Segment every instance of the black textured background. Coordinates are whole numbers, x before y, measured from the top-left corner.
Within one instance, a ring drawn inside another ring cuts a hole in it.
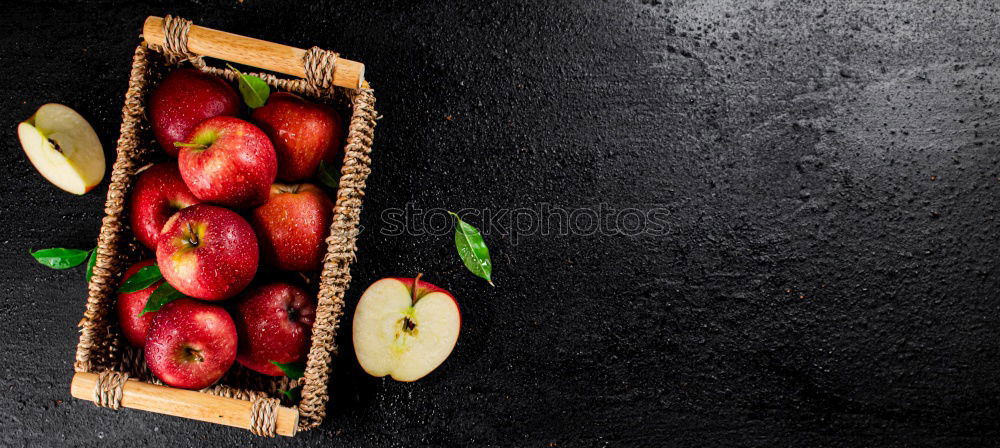
[[[232,2],[160,3],[54,2],[6,5],[0,42],[0,125],[4,179],[0,184],[0,347],[0,444],[7,446],[221,446],[254,441],[245,431],[128,410],[114,412],[69,398],[68,388],[85,291],[81,270],[49,271],[27,256],[29,247],[92,247],[98,231],[106,186],[78,199],[46,183],[27,162],[17,142],[15,126],[46,101],[71,105],[91,121],[112,156],[132,53],[145,15],[173,13],[210,27],[303,47],[318,45],[365,62],[384,118],[380,120],[349,309],[367,285],[380,277],[420,273],[459,296],[465,324],[456,350],[440,369],[414,385],[367,377],[352,356],[347,315],[328,419],[320,429],[268,444],[294,446],[995,446],[1000,432],[997,251],[998,167],[998,48],[1000,16],[993,1],[759,1],[427,2],[342,2],[295,6],[275,1]],[[666,235],[490,235],[497,289],[461,269],[449,236],[380,236],[381,214],[388,207],[513,208],[544,203],[562,207],[666,208],[670,220]]]

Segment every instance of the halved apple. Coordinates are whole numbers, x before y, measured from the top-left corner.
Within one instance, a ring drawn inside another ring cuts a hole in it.
[[[102,146],[93,128],[82,116],[72,109],[61,104],[49,103],[40,107],[32,117],[19,124],[18,133],[21,144],[30,161],[41,174],[53,184],[70,193],[82,195],[100,183],[104,175],[106,165]]]
[[[366,372],[377,377],[390,375],[394,380],[408,382],[422,378],[443,363],[456,345],[461,325],[461,316],[457,302],[450,293],[429,283],[421,281],[417,278],[386,278],[373,283],[363,294],[355,311],[353,323],[353,341],[358,362]]]

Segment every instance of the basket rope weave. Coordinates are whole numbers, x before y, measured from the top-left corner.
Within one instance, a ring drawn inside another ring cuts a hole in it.
[[[254,399],[251,414],[251,419],[250,430],[254,435],[269,437],[274,437],[277,423],[277,408],[279,405],[279,400],[273,398],[259,397]]]
[[[202,67],[204,66],[203,59],[188,51],[188,35],[192,21],[168,15],[165,18],[163,26],[166,38],[165,41],[164,55],[169,65],[177,65],[185,59]]]
[[[312,428],[323,422],[329,397],[327,390],[333,358],[337,354],[336,335],[344,308],[343,297],[351,279],[349,265],[354,260],[362,200],[371,162],[370,155],[376,117],[374,92],[367,88],[352,90],[333,87],[332,82],[338,54],[314,47],[307,51],[303,61],[307,79],[287,79],[268,74],[254,73],[273,87],[305,95],[324,102],[337,102],[350,106],[351,112],[344,158],[319,286],[317,308],[310,349],[303,378],[294,381],[284,377],[266,377],[236,366],[216,385],[201,392],[252,401],[251,432],[264,436],[274,436],[280,390],[302,385],[298,407],[300,431]],[[120,406],[123,386],[129,378],[160,384],[145,364],[141,350],[124,344],[113,313],[117,287],[125,265],[134,259],[138,250],[124,214],[126,201],[138,169],[145,165],[156,151],[143,137],[148,131],[144,103],[147,92],[167,68],[189,63],[197,69],[234,81],[239,77],[235,71],[207,66],[203,58],[187,51],[187,34],[192,22],[168,15],[164,20],[165,44],[163,48],[142,44],[136,48],[123,108],[117,156],[112,170],[92,278],[89,284],[86,310],[80,324],[80,336],[74,368],[77,372],[98,372],[101,378],[95,391],[95,404],[116,409]]]
[[[99,406],[111,408],[116,410],[120,409],[124,386],[129,376],[127,373],[111,371],[105,371],[98,375],[98,381],[94,393],[94,403]]]

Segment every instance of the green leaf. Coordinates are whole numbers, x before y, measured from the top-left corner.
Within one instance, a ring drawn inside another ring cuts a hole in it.
[[[118,292],[123,293],[130,293],[146,289],[158,281],[162,280],[163,277],[158,266],[154,265],[146,266],[140,269],[135,273],[123,282]]]
[[[266,103],[270,93],[270,88],[264,80],[257,76],[244,74],[231,65],[228,65],[230,69],[236,72],[239,76],[238,86],[245,103],[251,108],[257,108],[261,107]]]
[[[495,286],[491,280],[492,267],[488,249],[478,229],[462,220],[455,212],[447,212],[455,217],[457,221],[455,232],[455,242],[458,253],[463,262],[469,271],[478,276],[486,280],[491,286]]]
[[[97,249],[96,246],[92,251],[91,249],[88,259],[86,271],[86,280],[89,284],[93,275],[93,269],[96,263]]]
[[[321,161],[318,168],[317,177],[323,184],[331,188],[335,189],[339,188],[339,181],[340,173],[332,168],[323,161]]]
[[[176,290],[173,286],[166,282],[164,282],[158,287],[157,287],[149,297],[145,306],[139,315],[140,317],[148,312],[154,312],[159,310],[168,303],[174,300],[185,297],[185,295]]]
[[[297,386],[289,390],[281,390],[282,394],[291,402],[295,402],[299,401],[301,394],[302,386]]]
[[[304,363],[281,363],[274,361],[269,361],[283,371],[286,376],[292,379],[297,379],[301,378],[304,374],[305,367]]]
[[[55,269],[68,269],[79,265],[86,260],[91,251],[87,250],[58,248],[53,248],[49,249],[44,249],[29,253],[39,262],[48,267]]]

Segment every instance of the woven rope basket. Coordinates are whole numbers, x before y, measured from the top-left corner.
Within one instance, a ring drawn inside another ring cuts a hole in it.
[[[138,170],[151,163],[166,160],[166,156],[153,140],[145,110],[146,93],[156,87],[165,74],[176,67],[191,66],[234,82],[238,76],[234,71],[207,66],[202,57],[188,51],[189,21],[168,16],[163,21],[164,45],[157,45],[144,41],[135,50],[117,147],[97,249],[97,255],[84,316],[78,325],[81,329],[74,367],[77,375],[90,374],[97,379],[78,394],[76,376],[74,380],[74,396],[89,396],[97,405],[116,409],[124,406],[230,424],[210,400],[207,409],[198,409],[199,403],[189,403],[196,412],[219,413],[219,421],[212,415],[202,419],[185,410],[160,409],[146,404],[129,405],[129,387],[146,387],[138,382],[159,385],[156,393],[192,393],[163,386],[150,372],[144,361],[142,350],[130,346],[121,334],[115,311],[116,292],[126,268],[138,260],[152,257],[152,253],[137,242],[130,228],[126,203]],[[273,89],[293,92],[350,113],[345,152],[323,267],[319,277],[317,310],[304,377],[298,380],[261,375],[236,364],[216,385],[196,393],[246,401],[233,409],[249,409],[247,416],[235,416],[242,426],[259,435],[274,436],[280,411],[296,414],[291,431],[312,429],[323,421],[329,396],[327,390],[333,359],[337,352],[335,337],[343,309],[343,297],[351,279],[349,267],[355,256],[359,219],[366,180],[370,172],[370,153],[376,117],[374,91],[368,88],[352,89],[332,86],[333,74],[337,68],[337,54],[316,48],[306,51],[302,61],[306,79],[289,79],[258,73]],[[281,391],[302,385],[300,400],[296,403],[284,402]],[[228,405],[234,401],[219,400]]]

